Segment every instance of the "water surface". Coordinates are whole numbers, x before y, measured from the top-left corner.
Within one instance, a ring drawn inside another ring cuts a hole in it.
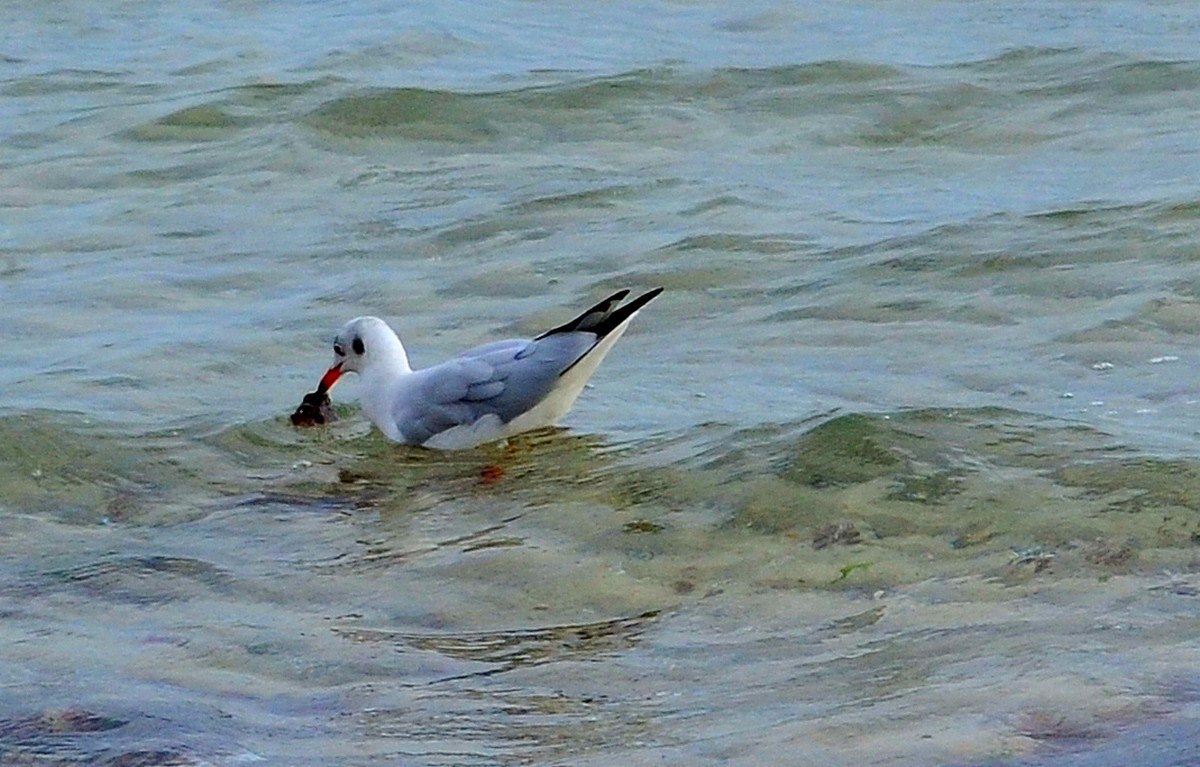
[[[1195,750],[1200,463],[1196,459],[1197,225],[1200,221],[1200,14],[1188,3],[723,4],[377,3],[9,4],[0,14],[9,35],[0,49],[0,519],[0,761],[22,764],[877,764],[914,765],[1116,764],[1145,742],[1164,765]],[[349,383],[337,388],[340,423],[298,433],[285,418],[328,363],[331,336],[349,316],[378,313],[398,328],[419,365],[493,338],[539,332],[609,290],[665,285],[559,429],[456,455],[393,447],[367,428]]]

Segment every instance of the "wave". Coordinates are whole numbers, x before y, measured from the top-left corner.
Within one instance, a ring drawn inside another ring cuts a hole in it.
[[[597,76],[568,72],[538,72],[537,80],[558,77],[560,82],[518,83],[499,89],[458,90],[429,88],[413,82],[391,87],[362,87],[330,77],[301,82],[256,84],[224,90],[131,128],[126,135],[135,140],[216,140],[280,121],[299,124],[321,135],[341,138],[435,142],[458,146],[532,140],[564,142],[600,139],[676,141],[689,124],[715,118],[749,134],[771,131],[830,147],[885,148],[935,146],[1002,153],[1059,139],[1077,129],[1080,115],[1128,110],[1131,97],[1144,109],[1146,101],[1200,90],[1200,62],[1144,60],[1078,49],[1018,48],[988,59],[934,66],[897,66],[862,60],[832,60],[757,68],[725,67],[707,70],[682,67],[653,67]]]

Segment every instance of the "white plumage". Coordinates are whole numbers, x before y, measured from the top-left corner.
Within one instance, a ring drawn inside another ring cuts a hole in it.
[[[321,379],[317,392],[324,394],[345,372],[358,372],[362,382],[360,397],[364,413],[391,441],[442,449],[463,449],[555,423],[569,410],[585,385],[637,312],[663,290],[659,287],[621,305],[629,290],[619,291],[577,317],[532,339],[503,340],[474,348],[436,366],[412,371],[402,342],[385,322],[375,317],[359,317],[346,324],[334,340],[335,362]]]

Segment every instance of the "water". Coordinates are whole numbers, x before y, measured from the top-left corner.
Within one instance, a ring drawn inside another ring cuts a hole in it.
[[[747,4],[353,3],[7,3],[0,59],[0,615],[0,762],[16,764],[817,764],[962,765],[1188,763],[1197,748],[1196,610],[1200,529],[1197,230],[1200,219],[1200,12],[1190,3]],[[559,430],[449,456],[392,446],[373,434],[356,408],[352,381],[336,389],[341,421],[327,430],[295,432],[285,418],[328,364],[331,334],[349,317],[369,312],[391,319],[421,365],[477,342],[545,329],[608,290],[663,285],[668,292],[643,313]]]

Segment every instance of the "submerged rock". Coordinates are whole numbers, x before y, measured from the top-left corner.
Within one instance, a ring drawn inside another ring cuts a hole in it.
[[[854,545],[862,542],[862,534],[852,521],[843,520],[838,522],[824,525],[816,529],[813,534],[812,546],[816,551],[834,545]]]

